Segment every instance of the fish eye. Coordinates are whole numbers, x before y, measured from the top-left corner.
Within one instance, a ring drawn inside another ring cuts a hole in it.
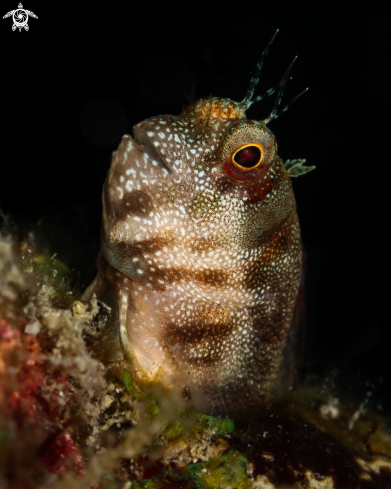
[[[238,167],[243,170],[248,171],[252,170],[260,165],[262,158],[263,151],[261,145],[255,143],[251,143],[242,146],[236,150],[236,151],[232,156],[232,162]]]

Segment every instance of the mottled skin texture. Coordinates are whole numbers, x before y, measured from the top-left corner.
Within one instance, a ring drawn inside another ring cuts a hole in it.
[[[299,286],[301,263],[300,234],[295,202],[289,175],[278,154],[275,138],[264,123],[246,119],[244,106],[228,99],[210,98],[193,103],[178,116],[159,116],[144,121],[134,127],[134,138],[126,135],[115,153],[103,190],[103,217],[101,254],[98,276],[87,292],[86,298],[95,292],[99,298],[109,300],[116,316],[116,326],[122,346],[137,375],[143,378],[158,380],[189,396],[196,405],[206,405],[215,412],[227,412],[259,405],[272,395],[281,365]],[[261,149],[260,163],[249,169],[236,164],[231,157],[244,145],[255,145]]]

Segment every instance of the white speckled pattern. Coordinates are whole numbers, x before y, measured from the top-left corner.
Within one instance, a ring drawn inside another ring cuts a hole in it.
[[[119,329],[123,344],[129,340],[128,352],[139,374],[160,380],[191,395],[197,402],[205,401],[219,411],[228,411],[268,399],[280,367],[286,339],[291,322],[300,279],[301,259],[300,235],[294,198],[288,173],[277,153],[275,138],[263,122],[247,121],[243,106],[228,99],[209,98],[196,102],[178,116],[159,116],[144,121],[134,127],[134,138],[125,135],[113,158],[103,192],[102,266],[92,291],[102,298],[110,287],[116,290]],[[239,165],[233,155],[243,148],[250,147],[250,153],[242,151]],[[252,161],[253,154],[260,154],[257,161]]]

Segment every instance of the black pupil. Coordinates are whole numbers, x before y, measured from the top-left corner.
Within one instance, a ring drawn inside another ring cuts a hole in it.
[[[235,162],[242,167],[249,169],[255,166],[259,163],[261,155],[260,149],[256,146],[247,146],[236,153],[234,157]]]

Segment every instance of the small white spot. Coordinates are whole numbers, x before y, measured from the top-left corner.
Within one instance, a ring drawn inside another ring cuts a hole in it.
[[[124,193],[122,187],[117,186],[116,189],[118,192],[118,198],[121,199],[123,198]]]
[[[125,189],[129,192],[132,191],[133,187],[133,181],[129,180],[128,180],[125,185]]]

